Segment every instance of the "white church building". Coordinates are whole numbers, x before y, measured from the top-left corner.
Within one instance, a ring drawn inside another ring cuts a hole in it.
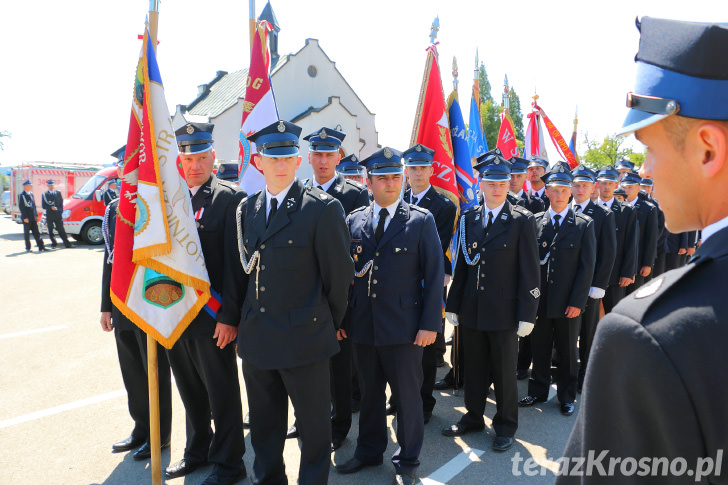
[[[302,127],[302,137],[324,126],[347,133],[342,145],[346,155],[354,154],[361,158],[366,158],[380,148],[375,123],[375,114],[371,112],[347,82],[334,63],[323,50],[316,39],[306,39],[304,46],[297,53],[281,56],[277,54],[277,35],[280,29],[268,2],[259,18],[269,21],[275,29],[269,33],[269,45],[271,52],[271,81],[280,118],[294,123]],[[238,160],[238,145],[248,68],[231,73],[219,70],[209,83],[198,87],[197,97],[189,105],[177,105],[172,121],[175,129],[190,121],[215,123],[214,135],[216,155],[219,161],[233,162]],[[301,139],[301,154],[304,158],[297,174],[299,178],[306,178],[312,175],[311,166],[306,162],[308,143]]]

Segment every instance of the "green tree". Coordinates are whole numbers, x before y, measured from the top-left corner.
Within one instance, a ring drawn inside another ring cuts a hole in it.
[[[495,149],[497,142],[498,132],[500,125],[499,113],[500,109],[492,99],[485,102],[485,104],[481,105],[481,121],[485,138],[488,145],[489,149]]]
[[[584,134],[587,150],[581,157],[581,161],[586,165],[594,169],[598,169],[607,165],[613,165],[622,158],[626,158],[633,162],[639,167],[644,161],[645,153],[635,152],[629,147],[623,147],[626,137],[619,137],[612,135],[605,136],[601,143],[596,140],[590,139],[588,133]]]
[[[510,88],[509,95],[509,110],[514,126],[517,142],[520,142],[519,147],[523,145],[522,140],[525,140],[525,137],[523,123],[523,115],[521,111],[520,99],[513,87]]]
[[[481,107],[485,105],[487,101],[494,101],[492,96],[490,83],[488,79],[487,73],[483,63],[481,61],[479,68],[479,81],[480,101]]]

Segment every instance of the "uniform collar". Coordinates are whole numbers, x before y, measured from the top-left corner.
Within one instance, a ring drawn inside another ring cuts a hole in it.
[[[504,201],[502,204],[492,209],[489,209],[485,203],[484,201],[483,208],[484,223],[487,223],[488,213],[492,213],[493,215],[492,220],[495,221],[498,217],[504,206],[506,202]]]
[[[568,203],[566,207],[566,208],[562,211],[558,213],[554,211],[552,207],[549,207],[548,211],[549,213],[549,217],[553,222],[554,216],[559,215],[561,216],[560,221],[560,223],[563,223],[566,219],[567,213],[568,215],[569,208]]]
[[[707,239],[722,229],[728,227],[728,216],[722,219],[705,227],[702,231],[702,242],[705,243]]]
[[[423,198],[426,193],[430,190],[431,186],[432,185],[428,185],[426,189],[416,194],[412,193],[411,192],[410,201],[416,198],[419,203]]]
[[[587,199],[581,203],[576,203],[575,199],[572,202],[572,209],[574,209],[578,206],[582,207],[581,208],[581,212],[584,212],[589,204],[591,199]]]
[[[331,179],[326,182],[322,184],[320,184],[316,181],[315,176],[311,179],[311,182],[313,186],[320,186],[322,190],[328,192],[329,188],[335,183],[336,179],[336,174],[334,174],[334,175]]]
[[[274,197],[278,202],[278,208],[282,207],[282,203],[284,202],[286,196],[295,182],[297,181],[294,177],[294,181],[288,186],[277,194],[273,195],[269,192],[267,186],[265,191],[266,197],[266,209],[268,210],[271,205],[271,201]]]
[[[614,204],[615,201],[614,196],[607,201],[604,201],[604,200],[600,198],[598,199],[598,203],[610,209]]]

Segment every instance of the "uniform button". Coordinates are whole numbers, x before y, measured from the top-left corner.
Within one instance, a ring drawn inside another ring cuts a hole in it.
[[[261,292],[264,292],[265,291],[265,287],[263,286],[261,286],[260,289]]]
[[[291,244],[293,244],[293,242],[294,241],[290,240],[288,242],[289,246]]]
[[[379,252],[375,252],[375,256],[377,256],[378,257],[380,253]]]
[[[265,244],[261,244],[260,248],[261,250],[265,249]]]
[[[482,291],[485,289],[484,286],[480,286],[479,289]]]
[[[377,284],[377,280],[376,279],[372,281],[373,284]]]
[[[261,307],[260,310],[261,313],[265,313],[266,310],[265,307]]]
[[[265,270],[265,265],[261,265],[260,268],[261,270]]]
[[[373,268],[374,270],[378,270],[378,266],[375,265]]]
[[[485,265],[485,261],[483,261],[482,260],[481,265]]]
[[[317,321],[317,317],[313,317],[313,321],[316,322]]]
[[[370,296],[373,298],[376,298],[376,293],[374,293]]]
[[[552,284],[553,284],[553,280],[548,281]]]
[[[504,244],[503,246],[504,248],[507,247],[507,244]]]

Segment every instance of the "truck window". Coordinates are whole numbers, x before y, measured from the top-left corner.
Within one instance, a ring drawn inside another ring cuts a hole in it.
[[[106,179],[106,177],[99,174],[96,174],[84,184],[84,186],[73,195],[72,198],[81,199],[88,199],[95,191]]]

